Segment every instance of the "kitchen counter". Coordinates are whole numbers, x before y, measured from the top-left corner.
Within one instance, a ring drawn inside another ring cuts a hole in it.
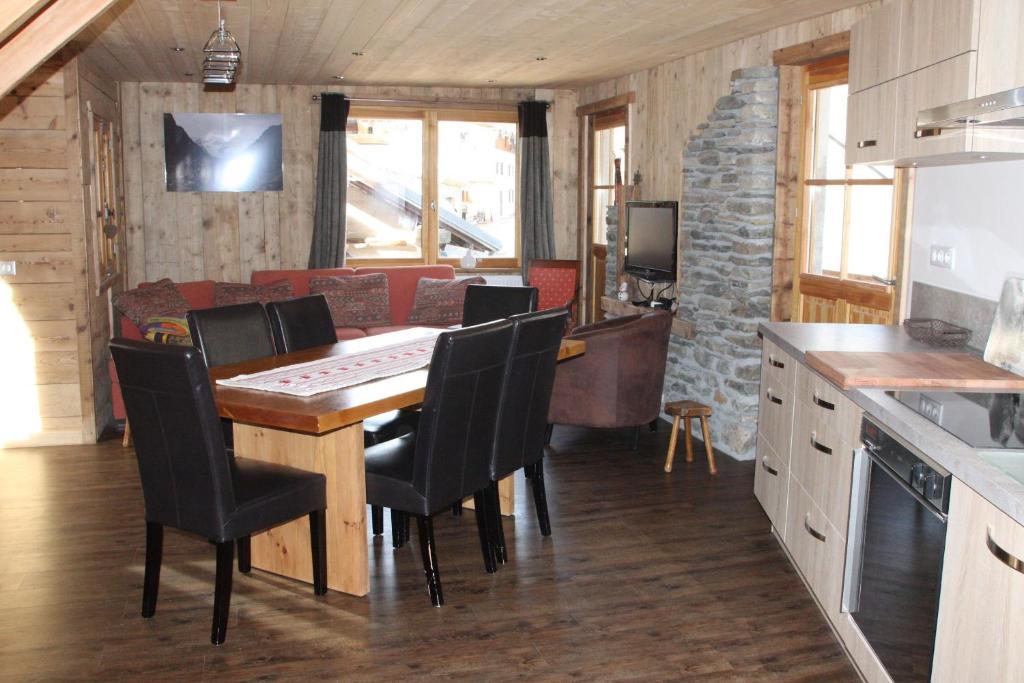
[[[842,393],[909,444],[922,452],[1018,523],[1024,525],[1024,485],[983,460],[976,450],[886,394],[884,389],[852,389]],[[764,323],[759,326],[759,333],[802,362],[807,351],[884,351],[889,352],[944,351],[913,340],[902,327],[878,325],[852,325],[813,323]]]

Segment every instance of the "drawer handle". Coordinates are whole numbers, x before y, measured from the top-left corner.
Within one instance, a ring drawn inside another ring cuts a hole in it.
[[[834,411],[836,407],[834,403],[826,401],[820,398],[816,391],[812,398],[814,404],[827,410]]]
[[[775,360],[774,356],[770,354],[768,359],[771,366],[776,368],[783,369],[785,368],[785,363]]]
[[[804,527],[807,532],[814,538],[821,542],[826,542],[826,536],[816,530],[810,525],[809,520],[809,513],[805,513]]]
[[[762,456],[761,465],[762,469],[772,476],[778,476],[778,471],[768,465],[767,466],[766,458]]]
[[[1018,572],[1024,574],[1024,561],[1014,556],[998,545],[992,536],[992,529],[989,527],[986,534],[986,545],[993,556],[1005,565]]]
[[[914,131],[914,139],[920,139],[937,136],[941,135],[943,128],[934,127],[933,128],[921,129]]]
[[[783,399],[779,398],[772,393],[771,389],[767,389],[765,394],[766,398],[770,401],[778,405],[783,405]]]
[[[858,149],[862,149],[877,146],[877,140],[871,140],[865,140],[859,141],[856,145]]]
[[[816,440],[816,433],[812,432],[810,437],[810,441],[811,445],[814,449],[827,455],[831,455],[833,453],[833,449],[827,446],[820,443]]]

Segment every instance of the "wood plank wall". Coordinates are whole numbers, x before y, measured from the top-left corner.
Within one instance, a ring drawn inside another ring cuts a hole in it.
[[[167,276],[177,281],[207,279],[248,283],[252,270],[305,267],[312,235],[319,106],[311,96],[322,91],[342,91],[350,96],[432,101],[483,100],[516,101],[532,96],[554,102],[549,119],[552,163],[556,188],[555,217],[559,258],[575,258],[576,156],[575,92],[489,89],[355,86],[345,88],[283,85],[239,85],[231,92],[208,92],[198,83],[120,83],[121,93],[128,220],[129,286]],[[169,112],[282,113],[284,126],[284,191],[274,193],[172,193],[165,190],[162,114]]]
[[[641,172],[643,198],[653,200],[685,200],[682,196],[682,159],[683,151],[697,125],[705,121],[717,99],[729,93],[730,75],[737,68],[771,65],[773,50],[847,30],[867,13],[879,6],[882,2],[871,2],[866,4],[788,25],[745,39],[726,44],[618,78],[582,88],[579,93],[579,104],[584,105],[632,91],[637,95],[630,115],[630,168]]]

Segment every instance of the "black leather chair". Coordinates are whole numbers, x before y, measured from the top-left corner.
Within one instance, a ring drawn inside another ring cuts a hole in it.
[[[270,321],[274,343],[278,353],[285,353],[335,343],[337,338],[329,306],[323,293],[287,300],[270,302],[266,306],[266,311]]]
[[[421,414],[416,432],[370,447],[366,452],[366,487],[368,503],[416,516],[424,570],[431,602],[437,607],[444,603],[438,566],[431,516],[469,495],[474,496],[478,529],[485,566],[490,573],[496,569],[485,516],[486,490],[490,481],[490,464],[502,385],[511,341],[513,322],[500,321],[441,334],[438,338],[428,374]]]
[[[207,367],[196,348],[115,339],[110,344],[133,434],[145,504],[146,530],[146,556],[142,616],[149,619],[156,611],[164,525],[199,535],[216,544],[216,576],[211,643],[220,645],[225,639],[231,592],[234,545],[237,541],[239,571],[250,572],[250,535],[307,515],[310,523],[315,595],[326,593],[325,509],[326,505],[325,477],[321,474],[227,455],[220,431]]]
[[[537,306],[538,290],[534,287],[478,285],[468,285],[463,306],[462,326],[467,327],[495,320],[507,318],[513,315],[535,311]]]
[[[562,336],[569,317],[567,309],[550,310],[513,316],[513,337],[504,379],[490,469],[491,482],[487,496],[489,531],[497,563],[507,562],[507,553],[498,504],[497,481],[523,468],[531,483],[538,522],[542,536],[551,536],[544,481],[543,463],[548,411]]]
[[[187,311],[186,317],[193,344],[201,353],[208,368],[231,364],[275,355],[273,336],[267,312],[261,303],[250,303]],[[233,451],[233,425],[231,419],[223,418],[221,422],[224,441],[227,448]]]

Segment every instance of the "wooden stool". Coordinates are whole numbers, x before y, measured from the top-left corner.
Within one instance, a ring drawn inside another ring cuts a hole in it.
[[[691,429],[691,418],[700,418],[709,472],[713,475],[717,474],[708,420],[712,413],[712,408],[694,401],[682,400],[665,403],[665,413],[674,416],[674,420],[664,468],[664,472],[671,472],[677,441],[680,419],[684,420],[684,427],[686,454],[686,462],[693,462],[693,456]]]

